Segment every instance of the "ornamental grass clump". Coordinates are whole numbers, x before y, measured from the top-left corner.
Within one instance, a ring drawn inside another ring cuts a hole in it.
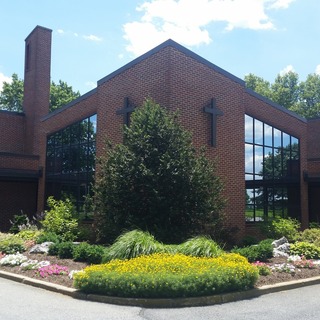
[[[201,257],[216,257],[222,254],[224,252],[223,251],[218,244],[211,239],[207,237],[203,236],[199,236],[191,239],[179,245],[176,249],[177,252],[190,256]]]
[[[140,230],[134,230],[125,233],[119,236],[116,240],[106,251],[103,257],[102,262],[106,262],[110,261],[114,259],[129,259],[137,257],[141,255],[147,255],[163,251],[163,244],[155,240],[154,236],[147,232],[144,232]]]
[[[150,255],[145,255],[129,260],[114,260],[106,264],[90,266],[79,272],[74,275],[74,283],[75,287],[87,293],[94,293],[112,296],[144,298],[165,298],[188,297],[204,296],[233,291],[244,290],[253,287],[258,277],[258,269],[250,264],[245,258],[237,254],[224,254],[216,258],[198,257],[187,256],[182,254],[157,253]]]

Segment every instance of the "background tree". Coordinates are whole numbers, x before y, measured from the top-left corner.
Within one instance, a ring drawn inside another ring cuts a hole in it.
[[[299,78],[297,73],[291,71],[282,75],[278,74],[274,82],[270,84],[270,83],[262,78],[251,74],[245,76],[246,86],[251,89],[290,110],[295,112],[303,117],[310,118],[320,117],[320,75],[314,73],[308,75],[306,81],[299,82]]]
[[[282,75],[278,74],[274,82],[271,86],[272,94],[272,100],[276,102],[285,108],[289,109],[298,104],[300,96],[299,95],[299,78],[297,73],[290,71]]]
[[[80,96],[80,95],[79,91],[75,92],[73,91],[72,86],[67,86],[69,85],[65,82],[61,80],[60,79],[58,84],[52,81],[50,89],[50,112],[51,112],[67,104]]]
[[[19,79],[17,74],[12,74],[12,83],[4,82],[3,87],[0,93],[0,109],[10,111],[23,112],[23,98],[24,84],[23,80]],[[66,82],[59,80],[59,83],[57,84],[52,81],[50,89],[50,103],[49,108],[50,112],[63,106],[72,101],[80,96],[79,90],[78,92],[73,91],[72,86],[68,86]]]
[[[125,229],[139,228],[153,233],[157,239],[167,242],[179,242],[193,235],[204,232],[205,227],[213,227],[221,222],[220,212],[223,206],[224,202],[221,196],[222,185],[215,173],[214,165],[205,156],[204,151],[197,153],[192,145],[191,134],[183,129],[177,120],[177,114],[171,114],[148,98],[142,107],[138,108],[132,113],[130,127],[124,126],[124,143],[108,149],[105,158],[100,161],[100,171],[95,183],[95,209],[97,221],[97,231],[101,239],[111,241]]]
[[[314,73],[308,75],[306,81],[300,83],[300,89],[299,91],[300,95],[299,104],[294,105],[290,108],[293,112],[294,111],[307,118],[312,118],[320,116],[320,75]]]
[[[19,79],[17,74],[14,73],[12,76],[12,83],[4,82],[3,83],[2,91],[0,93],[0,109],[10,111],[22,112],[22,104],[24,87],[23,80]]]
[[[270,99],[274,98],[272,96],[271,84],[267,81],[262,78],[251,73],[245,76],[245,78],[246,86],[251,89],[260,94]]]

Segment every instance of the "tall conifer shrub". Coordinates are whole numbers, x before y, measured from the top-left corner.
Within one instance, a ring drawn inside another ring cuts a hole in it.
[[[177,113],[171,113],[150,99],[146,99],[142,106],[136,109],[131,115],[131,126],[124,126],[124,139],[122,144],[107,148],[106,155],[100,159],[100,166],[95,185],[95,208],[97,233],[101,239],[112,241],[116,237],[125,229],[139,229],[150,232],[158,239],[167,243],[172,242],[180,242],[192,236],[211,231],[221,223],[221,211],[225,201],[221,198],[222,183],[216,175],[214,164],[206,158],[204,150],[197,152],[193,146],[191,134],[182,128],[178,121]]]

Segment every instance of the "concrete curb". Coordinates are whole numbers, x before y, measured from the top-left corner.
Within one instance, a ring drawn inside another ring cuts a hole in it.
[[[55,284],[3,271],[0,271],[0,277],[47,290],[69,296],[78,299],[120,305],[133,306],[147,308],[176,308],[187,307],[206,306],[231,302],[258,297],[262,295],[287,290],[294,289],[311,285],[320,284],[320,276],[311,278],[294,281],[285,282],[273,285],[269,285],[244,291],[221,294],[211,296],[187,298],[165,299],[126,298],[105,296],[101,295],[83,293],[76,289],[70,288]]]

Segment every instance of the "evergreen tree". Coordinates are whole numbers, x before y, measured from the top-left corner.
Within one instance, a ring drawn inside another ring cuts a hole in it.
[[[148,98],[143,105],[132,113],[130,126],[124,126],[124,142],[112,148],[108,148],[105,156],[100,162],[100,169],[96,179],[95,188],[95,208],[97,223],[97,231],[101,239],[109,241],[120,234],[122,230],[137,228],[153,233],[157,239],[167,242],[174,242],[181,241],[193,235],[204,232],[205,228],[213,228],[221,222],[221,212],[224,202],[221,196],[222,185],[215,173],[214,165],[205,156],[204,151],[197,153],[192,145],[191,134],[183,129],[177,120],[177,114],[170,113]]]

